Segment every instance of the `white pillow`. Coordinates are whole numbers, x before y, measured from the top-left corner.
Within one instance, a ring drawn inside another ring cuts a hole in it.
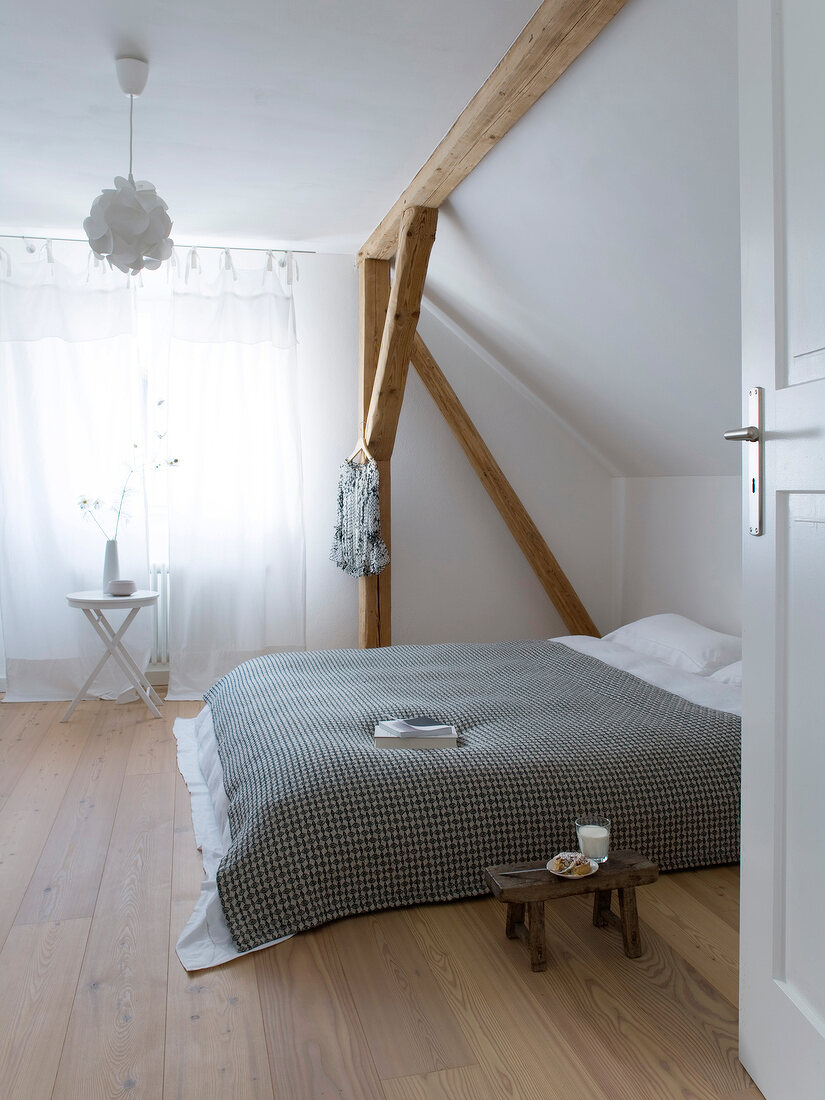
[[[654,658],[677,669],[701,675],[708,675],[724,666],[741,659],[741,638],[714,631],[677,614],[668,613],[647,617],[626,625],[605,636],[605,640],[621,645],[637,653]]]
[[[742,686],[742,661],[738,660],[715,671],[709,678],[719,682],[736,686]]]

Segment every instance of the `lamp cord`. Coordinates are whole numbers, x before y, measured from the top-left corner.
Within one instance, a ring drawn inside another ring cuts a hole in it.
[[[129,131],[129,176],[130,182],[133,178],[133,167],[132,163],[133,157],[133,119],[134,95],[130,93],[130,108]]]

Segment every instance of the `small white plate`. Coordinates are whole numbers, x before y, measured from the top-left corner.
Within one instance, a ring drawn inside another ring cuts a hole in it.
[[[598,870],[599,865],[595,860],[589,859],[590,870],[583,874],[573,875],[568,871],[556,871],[552,869],[551,865],[555,856],[547,863],[547,870],[555,875],[573,880],[588,877]]]

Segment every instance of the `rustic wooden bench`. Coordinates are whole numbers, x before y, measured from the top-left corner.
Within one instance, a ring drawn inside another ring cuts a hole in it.
[[[486,881],[495,897],[507,906],[505,935],[512,939],[519,938],[529,948],[532,970],[540,971],[546,970],[547,960],[544,925],[544,903],[558,898],[594,893],[593,922],[597,927],[615,926],[621,928],[626,956],[636,958],[642,953],[635,893],[635,887],[654,882],[658,876],[658,867],[634,850],[612,851],[596,873],[583,878],[567,878],[552,874],[545,866],[528,863],[497,866],[485,869]],[[611,911],[612,891],[618,889],[620,916]]]

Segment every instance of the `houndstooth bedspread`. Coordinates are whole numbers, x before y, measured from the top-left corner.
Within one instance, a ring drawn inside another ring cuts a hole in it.
[[[240,951],[357,912],[484,894],[483,868],[512,861],[538,860],[575,845],[575,816],[596,813],[613,820],[612,847],[638,849],[666,871],[738,860],[740,718],[693,704],[554,641],[515,641],[489,644],[448,644],[281,654],[250,660],[216,683],[208,693],[228,801],[232,843],[217,872],[218,889],[230,931]],[[372,732],[378,719],[425,714],[453,723],[459,731],[458,748],[420,751],[377,749]]]

